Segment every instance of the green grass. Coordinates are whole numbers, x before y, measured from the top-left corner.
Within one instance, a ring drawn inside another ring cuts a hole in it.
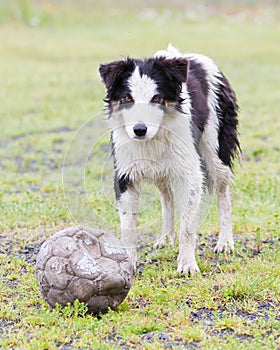
[[[279,328],[280,297],[279,268],[280,261],[279,246],[279,166],[280,158],[279,135],[279,74],[280,47],[279,6],[269,7],[253,1],[245,8],[233,2],[223,7],[218,0],[209,7],[194,5],[177,0],[172,11],[167,3],[157,2],[139,5],[112,2],[111,5],[69,2],[59,5],[55,2],[34,2],[28,1],[0,2],[0,74],[1,78],[0,183],[0,347],[4,349],[139,349],[189,348],[214,349],[276,349],[280,347]],[[141,234],[138,272],[128,297],[117,309],[97,318],[87,314],[85,305],[81,304],[51,310],[41,297],[35,280],[34,265],[39,244],[55,231],[78,222],[86,222],[93,226],[102,226],[118,234],[119,224],[112,187],[112,168],[107,147],[109,136],[102,114],[104,89],[98,75],[98,64],[127,56],[146,57],[170,43],[185,51],[197,51],[211,56],[228,76],[237,93],[240,106],[240,135],[243,152],[242,165],[236,164],[236,178],[232,189],[234,198],[234,229],[237,249],[234,254],[217,256],[210,250],[218,230],[215,200],[210,209],[210,215],[200,226],[197,256],[202,275],[186,279],[176,273],[177,248],[154,251],[150,248],[160,229],[160,207],[156,191],[150,186],[145,187],[140,209],[139,230]]]

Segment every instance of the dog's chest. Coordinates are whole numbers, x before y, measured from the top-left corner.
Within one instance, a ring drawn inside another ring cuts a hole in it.
[[[170,143],[169,140],[162,140],[154,139],[147,141],[140,142],[138,141],[129,141],[125,143],[115,143],[114,155],[115,157],[115,163],[117,170],[120,175],[129,175],[129,178],[133,181],[140,181],[144,179],[155,181],[164,178],[183,177],[187,169],[191,167],[191,157],[187,153],[186,145]]]

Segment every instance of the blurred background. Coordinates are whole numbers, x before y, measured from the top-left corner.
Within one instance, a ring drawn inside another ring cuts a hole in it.
[[[97,71],[100,63],[128,56],[146,57],[152,55],[155,51],[165,48],[169,42],[184,52],[198,52],[211,56],[225,72],[233,83],[241,100],[242,109],[249,107],[247,103],[250,94],[254,93],[255,104],[261,91],[270,89],[267,82],[277,78],[274,65],[278,62],[276,56],[279,52],[279,0],[257,1],[185,1],[181,0],[167,1],[80,1],[43,1],[19,0],[5,1],[1,0],[0,7],[1,77],[6,89],[2,93],[4,114],[11,113],[15,116],[11,129],[7,124],[4,133],[9,134],[16,134],[29,130],[48,128],[50,118],[57,128],[61,123],[61,119],[56,116],[66,113],[69,126],[79,125],[78,115],[91,113],[102,106],[101,98],[103,91]],[[17,83],[21,84],[20,93],[10,86]],[[62,106],[57,106],[63,96],[67,102]],[[262,74],[268,73],[263,79]]]

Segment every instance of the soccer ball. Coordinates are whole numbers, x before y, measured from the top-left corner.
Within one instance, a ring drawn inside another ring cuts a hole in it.
[[[134,269],[127,252],[118,239],[110,233],[86,227],[79,227],[77,226],[64,229],[54,234],[47,240],[43,243],[37,256],[36,269],[36,277],[41,294],[51,307],[55,307],[56,303],[64,306],[77,300],[84,303],[88,306],[88,310],[94,314],[106,312],[109,308],[114,309],[125,299],[133,283]]]

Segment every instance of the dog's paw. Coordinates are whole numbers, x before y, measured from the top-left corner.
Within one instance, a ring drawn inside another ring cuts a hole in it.
[[[213,252],[218,253],[223,253],[232,252],[234,249],[234,245],[233,241],[218,241],[218,242],[215,247],[214,246]]]
[[[183,274],[184,275],[193,276],[200,273],[200,270],[196,262],[194,261],[195,262],[182,264],[179,261],[177,270],[178,272]]]
[[[174,247],[175,242],[175,238],[171,236],[169,236],[163,235],[165,236],[161,236],[158,240],[156,240],[153,246],[154,249],[158,248],[162,248],[166,246]]]

